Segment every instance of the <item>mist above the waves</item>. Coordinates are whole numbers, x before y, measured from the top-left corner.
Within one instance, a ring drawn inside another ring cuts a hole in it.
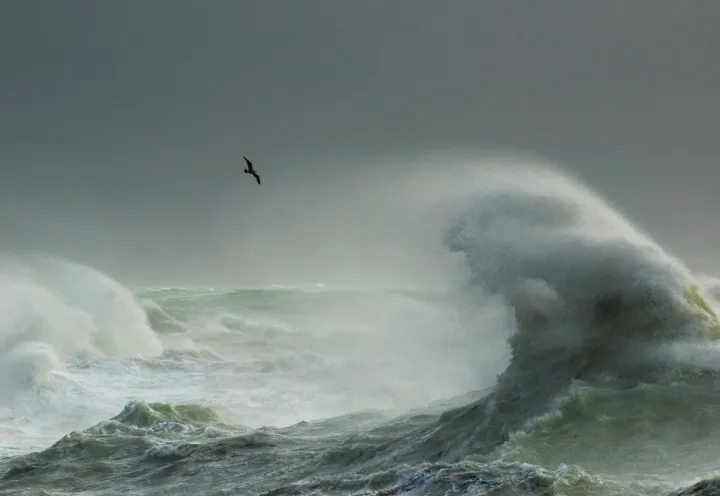
[[[264,181],[260,187],[241,172],[238,164],[228,163],[225,183],[215,187],[212,196],[201,201],[202,177],[198,177],[198,191],[188,182],[177,193],[188,199],[181,209],[164,208],[165,199],[152,191],[138,192],[137,201],[109,211],[79,197],[70,208],[62,202],[50,212],[44,202],[15,198],[21,205],[13,209],[14,223],[10,227],[14,243],[31,247],[41,246],[44,252],[94,266],[133,286],[191,286],[257,287],[272,285],[317,285],[376,288],[403,287],[452,288],[463,271],[457,269],[458,256],[445,252],[442,242],[454,201],[489,180],[489,175],[511,175],[519,188],[538,177],[523,171],[556,166],[527,155],[463,153],[441,148],[431,154],[337,155],[252,157]],[[566,168],[573,170],[583,167],[574,164]]]
[[[451,288],[456,257],[442,251],[443,220],[433,203],[449,189],[435,182],[455,167],[451,161],[434,175],[428,175],[437,165],[420,161],[416,157],[390,156],[365,162],[343,159],[324,164],[319,168],[304,169],[304,163],[298,163],[298,170],[284,174],[283,182],[275,182],[269,165],[262,191],[247,191],[242,184],[231,187],[218,199],[216,207],[209,219],[213,227],[217,263],[226,267],[225,280],[248,285],[321,283],[334,286],[377,288],[421,287],[430,288]]]

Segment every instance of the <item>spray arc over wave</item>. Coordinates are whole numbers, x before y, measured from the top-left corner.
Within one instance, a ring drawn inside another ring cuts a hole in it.
[[[108,356],[123,357],[137,355],[156,355],[162,352],[162,346],[147,321],[145,313],[127,288],[97,271],[77,264],[44,257],[7,257],[0,262],[0,350],[0,379],[5,390],[20,386],[42,382],[50,371],[61,368],[66,359]]]

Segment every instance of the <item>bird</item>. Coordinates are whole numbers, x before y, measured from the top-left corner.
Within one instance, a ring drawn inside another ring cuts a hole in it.
[[[252,174],[255,178],[258,184],[260,185],[261,181],[259,176],[257,172],[254,170],[252,162],[248,160],[244,155],[243,157],[247,164],[247,168],[245,170],[244,168],[244,173],[248,174]]]

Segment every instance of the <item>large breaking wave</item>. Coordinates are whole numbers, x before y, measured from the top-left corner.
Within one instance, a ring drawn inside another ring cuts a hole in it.
[[[634,459],[658,457],[656,452],[641,445],[657,402],[664,408],[672,408],[678,401],[677,381],[682,379],[689,403],[696,399],[705,414],[707,403],[717,404],[720,400],[714,392],[701,386],[717,367],[720,350],[714,343],[720,332],[707,281],[693,273],[581,184],[550,170],[520,169],[490,178],[457,205],[455,222],[447,232],[446,247],[462,255],[467,269],[465,291],[475,296],[477,306],[504,305],[512,313],[511,360],[490,394],[476,402],[444,412],[436,422],[400,449],[399,459],[456,462],[472,455],[508,454],[522,460],[539,448],[516,445],[529,439],[518,434],[539,427],[545,435],[536,435],[542,443],[558,442],[554,460],[564,463],[578,462],[570,453],[590,452],[605,441],[632,443]],[[637,439],[627,432],[582,442],[577,431],[569,430],[577,450],[546,434],[579,419],[608,427],[635,426]],[[654,431],[654,442],[666,445],[665,459],[673,456],[671,447],[678,444],[673,428],[684,432],[697,423],[697,410],[674,406],[675,424],[663,435]],[[620,457],[612,461],[616,468],[629,461]],[[485,322],[476,321],[477,331],[482,332]],[[628,409],[633,398],[638,402]]]

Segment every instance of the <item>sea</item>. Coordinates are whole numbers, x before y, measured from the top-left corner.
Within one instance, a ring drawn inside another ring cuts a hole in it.
[[[720,282],[711,275],[695,273],[583,183],[551,169],[484,178],[441,206],[447,211],[437,241],[438,254],[452,259],[452,276],[441,286],[364,287],[316,282],[254,285],[130,287],[94,267],[46,255],[6,255],[0,261],[0,495],[262,495],[266,496],[553,495],[720,495],[720,322],[717,317]]]

